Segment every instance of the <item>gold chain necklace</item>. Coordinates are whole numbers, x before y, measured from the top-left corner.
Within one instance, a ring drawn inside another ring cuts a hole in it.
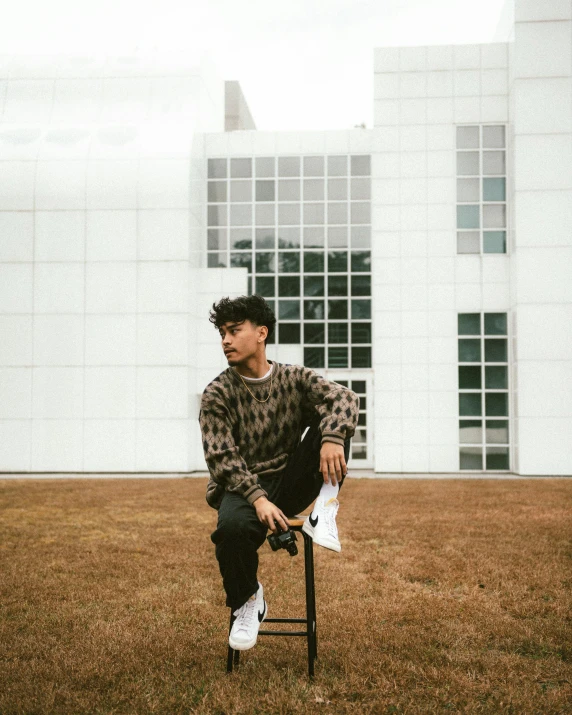
[[[269,393],[266,399],[260,400],[252,393],[247,384],[240,373],[237,372],[243,383],[246,388],[253,398],[260,403],[264,403],[268,401],[271,395],[272,391],[272,384],[274,369],[273,371],[273,367],[270,376],[270,386]]]

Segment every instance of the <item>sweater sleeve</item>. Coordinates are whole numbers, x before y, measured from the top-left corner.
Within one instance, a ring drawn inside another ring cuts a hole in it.
[[[302,373],[303,388],[306,401],[312,405],[321,417],[320,424],[320,430],[322,434],[322,443],[328,441],[343,445],[346,438],[353,436],[358,423],[359,407],[359,397],[352,390],[337,383],[327,380],[309,368],[303,368]]]
[[[267,492],[259,484],[257,475],[251,473],[236,444],[233,437],[229,411],[219,390],[210,386],[203,392],[199,417],[205,459],[212,479],[218,485],[222,487],[227,491],[242,495],[251,505],[259,496],[268,496]]]

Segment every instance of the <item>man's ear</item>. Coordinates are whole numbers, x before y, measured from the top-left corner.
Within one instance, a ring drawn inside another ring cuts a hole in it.
[[[268,330],[267,326],[258,326],[259,339],[258,341],[263,343],[266,339],[268,335]]]

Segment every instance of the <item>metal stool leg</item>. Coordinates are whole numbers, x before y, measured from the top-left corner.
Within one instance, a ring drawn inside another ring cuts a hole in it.
[[[238,668],[240,655],[240,651],[233,649],[229,643],[228,647],[227,662],[227,673],[233,672],[233,665]],[[229,635],[235,619],[235,617],[231,608],[230,618]]]
[[[308,656],[308,670],[310,678],[314,676],[314,661],[317,655],[316,620],[315,590],[314,585],[313,546],[312,538],[304,532],[302,532],[304,538],[306,598],[307,634]]]

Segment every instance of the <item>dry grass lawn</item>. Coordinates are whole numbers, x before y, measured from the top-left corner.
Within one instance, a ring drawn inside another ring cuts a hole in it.
[[[338,522],[343,549],[340,555],[316,546],[319,652],[314,682],[308,682],[304,639],[261,638],[255,648],[243,655],[239,672],[225,674],[228,615],[210,536],[217,514],[204,502],[205,479],[77,479],[73,480],[0,480],[1,605],[0,610],[0,713],[194,713],[198,714],[383,713],[572,713],[570,516],[572,480],[349,480],[342,491]],[[303,608],[303,558],[272,552],[267,544],[261,550],[260,578],[266,589],[270,616],[299,615]]]

